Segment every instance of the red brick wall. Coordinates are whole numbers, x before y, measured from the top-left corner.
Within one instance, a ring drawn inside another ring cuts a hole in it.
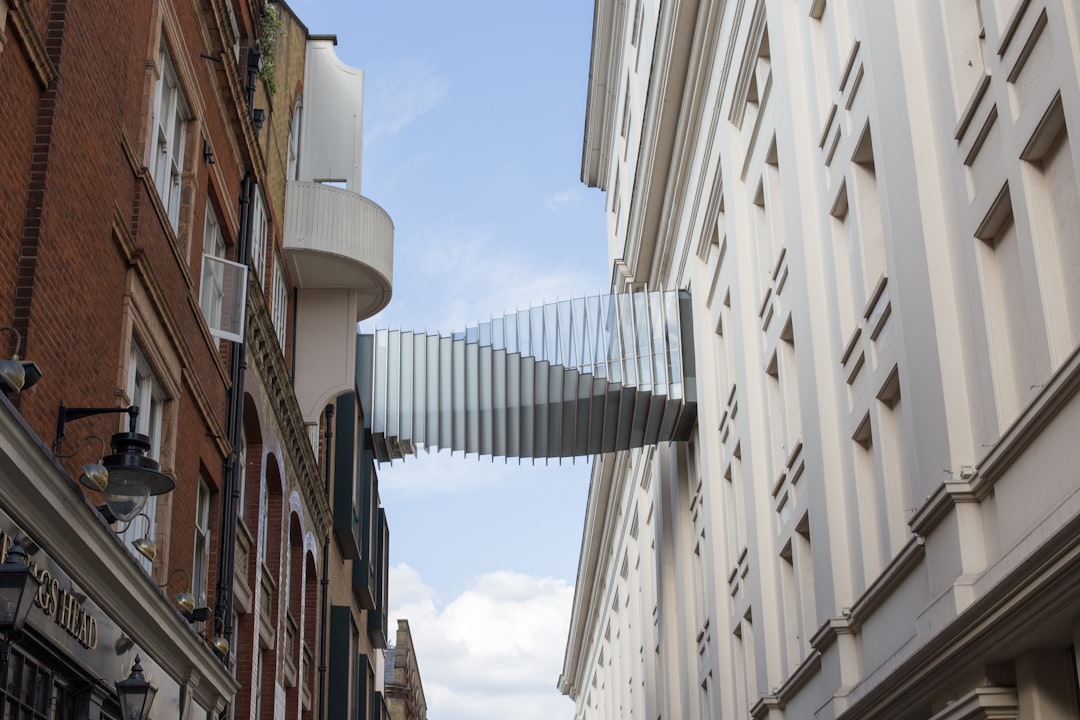
[[[212,21],[199,3],[160,4],[130,0],[99,0],[93,3],[35,0],[25,6],[58,74],[48,88],[41,85],[9,17],[0,74],[0,325],[15,325],[24,333],[23,357],[37,362],[45,376],[17,399],[18,407],[47,445],[52,443],[58,406],[118,406],[125,401],[132,315],[139,315],[136,331],[151,356],[162,359],[162,384],[171,389],[173,444],[163,452],[177,488],[163,505],[172,515],[161,519],[156,575],[193,565],[195,507],[200,469],[213,492],[208,602],[212,608],[216,578],[228,383],[225,356],[208,338],[198,306],[204,209],[211,186],[221,206],[226,238],[234,242],[238,228],[234,222],[245,170],[228,150],[236,119],[247,109],[232,107],[217,64],[201,57],[216,50],[206,46],[204,25]],[[148,61],[156,63],[162,10],[176,17],[176,65],[186,67],[190,107],[200,112],[190,127],[185,156],[185,219],[177,236],[154,208],[155,188],[143,169],[154,84]],[[79,439],[91,433],[107,436],[123,427],[124,417],[108,414],[71,423],[64,451],[75,451]],[[65,462],[72,475],[97,453],[97,442]],[[215,150],[215,165],[203,162],[203,136]],[[14,348],[7,335],[0,336],[0,355],[7,356]],[[152,302],[137,301],[136,286],[148,288]]]

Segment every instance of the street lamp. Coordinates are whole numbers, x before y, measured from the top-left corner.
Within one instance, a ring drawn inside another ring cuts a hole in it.
[[[12,545],[8,550],[6,558],[0,566],[0,632],[9,636],[22,629],[35,593],[30,590],[37,587],[37,580],[26,561],[26,555],[17,537]]]
[[[150,496],[171,492],[175,487],[174,481],[162,473],[157,462],[147,456],[151,446],[149,437],[135,431],[139,407],[134,405],[123,408],[70,408],[61,403],[58,414],[56,438],[53,445],[54,454],[59,456],[68,421],[106,413],[127,413],[130,419],[128,432],[114,434],[111,439],[112,454],[108,455],[98,464],[93,464],[93,474],[85,466],[83,484],[102,491],[106,504],[117,520],[130,521],[141,512]],[[101,485],[101,467],[105,470],[105,485]]]
[[[147,720],[157,689],[144,678],[139,656],[137,654],[130,673],[126,679],[115,683],[120,705],[122,720]]]
[[[17,536],[7,552],[5,560],[0,566],[0,631],[3,635],[3,639],[0,643],[0,679],[6,682],[9,647],[14,636],[21,631],[34,598],[38,580],[26,562],[26,554],[20,544],[20,540]]]

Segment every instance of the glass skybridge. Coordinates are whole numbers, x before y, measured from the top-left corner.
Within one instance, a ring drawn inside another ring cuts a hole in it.
[[[687,440],[696,416],[696,384],[689,295],[684,291],[639,291],[561,301],[518,311],[447,336],[398,330],[382,330],[360,335],[358,365],[359,389],[379,462],[389,462],[423,450],[440,449],[504,458],[560,459],[626,450],[664,442]]]

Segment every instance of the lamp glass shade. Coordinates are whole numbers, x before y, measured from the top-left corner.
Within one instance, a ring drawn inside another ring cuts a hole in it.
[[[132,541],[132,545],[136,550],[141,555],[151,562],[156,558],[156,543],[148,538],[144,537]]]
[[[122,720],[147,720],[149,712],[157,692],[157,688],[147,682],[143,675],[140,659],[137,655],[131,672],[127,679],[116,682],[116,687],[119,698]]]
[[[146,455],[151,446],[148,436],[130,432],[113,434],[111,441],[113,452],[101,462],[108,472],[108,483],[104,491],[106,503],[115,517],[120,520],[130,520],[142,510],[149,496],[171,492],[176,485],[172,479],[160,472],[158,463]]]
[[[0,380],[8,387],[17,392],[23,388],[25,381],[25,369],[19,361],[12,359],[0,360]]]
[[[82,468],[82,474],[79,481],[86,487],[99,492],[103,492],[108,484],[109,474],[106,468],[99,463],[85,463]]]
[[[192,593],[186,592],[180,592],[173,596],[173,600],[177,607],[186,612],[190,613],[194,611],[196,606],[196,601]]]
[[[142,511],[150,496],[149,487],[141,483],[125,481],[125,478],[116,478],[113,473],[109,473],[109,480],[104,492],[105,502],[114,516],[121,521],[130,521]]]
[[[37,580],[25,562],[25,553],[17,542],[9,550],[5,562],[0,565],[0,631],[7,632],[17,631],[22,628],[35,595]]]

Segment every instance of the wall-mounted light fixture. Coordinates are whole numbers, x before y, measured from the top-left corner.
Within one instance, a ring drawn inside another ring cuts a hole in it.
[[[140,512],[128,522],[128,525],[122,530],[117,533],[125,532],[136,519],[141,516],[147,519],[147,527],[146,532],[143,536],[132,541],[132,545],[138,553],[147,559],[152,563],[156,556],[156,544],[149,536],[151,529],[151,521],[149,517],[146,513]]]
[[[211,646],[217,654],[224,657],[228,655],[230,648],[229,641],[223,636],[224,622],[222,618],[218,617],[213,617],[213,624],[215,635],[208,639]],[[218,632],[219,627],[222,632]]]
[[[211,615],[210,609],[206,607],[196,607],[197,602],[193,594],[187,589],[172,596],[173,601],[183,616],[189,623],[202,622],[206,621]],[[190,588],[191,574],[186,568],[179,568],[171,573],[165,583],[159,587],[165,590],[175,575],[184,574],[187,578],[187,583]]]
[[[80,479],[80,483],[89,489],[99,492],[104,492],[108,484],[109,474],[103,464],[105,441],[100,435],[90,434],[83,438],[72,452],[67,454],[57,454],[56,457],[67,458],[75,456],[89,440],[94,439],[98,440],[101,446],[97,461],[83,464]]]
[[[10,326],[0,326],[0,332],[5,330],[14,333],[16,340],[16,348],[10,359],[0,360],[0,388],[5,392],[19,392],[28,389],[40,379],[43,375],[40,369],[33,361],[23,361],[19,359],[22,338],[18,330]]]
[[[157,462],[147,456],[151,446],[149,437],[135,431],[139,407],[134,405],[123,408],[70,408],[61,403],[58,414],[56,434],[53,451],[59,458],[66,427],[69,421],[106,413],[127,413],[129,417],[129,432],[113,434],[110,444],[113,452],[99,463],[107,472],[107,482],[101,490],[109,509],[117,520],[129,521],[141,512],[150,496],[171,492],[175,487],[174,481],[162,473]],[[84,465],[84,475],[89,478],[83,484],[97,490],[101,476],[95,469],[96,480],[90,478]]]
[[[137,654],[130,673],[126,679],[115,683],[120,702],[121,716],[126,720],[148,720],[149,713],[158,689],[152,685],[145,679],[139,656]]]

